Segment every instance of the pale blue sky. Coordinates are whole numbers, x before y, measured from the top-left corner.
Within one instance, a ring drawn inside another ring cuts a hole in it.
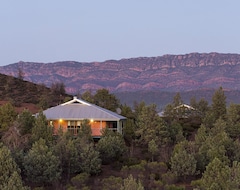
[[[44,62],[44,63],[69,60],[82,62],[103,61],[111,59],[119,60],[123,58],[144,57],[160,56],[166,54],[184,54],[194,52],[207,53],[211,52],[228,53],[240,53],[240,0],[125,0],[44,0],[35,1],[31,0],[0,0],[0,65],[6,65],[20,61]]]

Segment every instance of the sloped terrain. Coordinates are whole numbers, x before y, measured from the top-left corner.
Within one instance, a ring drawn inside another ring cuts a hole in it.
[[[40,108],[40,104],[44,103],[47,107],[56,105],[66,97],[70,97],[70,95],[65,94],[61,97],[54,95],[56,94],[52,89],[45,86],[46,85],[41,85],[35,84],[31,82],[25,81],[21,79],[10,76],[4,75],[5,74],[0,74],[0,105],[7,103],[5,102],[10,102],[16,107],[17,111],[21,111],[25,108],[29,109],[30,111],[35,112],[39,110]]]

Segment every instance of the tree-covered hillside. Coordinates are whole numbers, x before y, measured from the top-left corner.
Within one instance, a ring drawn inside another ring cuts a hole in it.
[[[239,124],[240,104],[226,104],[226,97],[223,89],[219,88],[213,93],[211,104],[204,99],[197,100],[193,98],[189,99],[190,105],[184,107],[181,94],[177,93],[169,104],[165,107],[163,115],[159,116],[155,105],[142,102],[135,104],[133,109],[127,105],[119,105],[116,98],[106,90],[102,90],[93,95],[89,93],[83,94],[81,98],[90,100],[103,107],[108,106],[108,102],[112,102],[111,109],[115,110],[120,107],[121,115],[128,117],[123,135],[105,130],[101,139],[97,142],[93,141],[91,134],[91,130],[88,119],[84,121],[77,136],[72,136],[67,133],[63,133],[60,128],[57,136],[52,136],[52,128],[48,126],[46,118],[41,112],[36,118],[27,110],[19,114],[16,113],[14,108],[10,103],[0,106],[0,132],[1,136],[0,149],[0,177],[0,189],[55,189],[74,189],[115,190],[153,189],[172,190],[195,189],[239,189],[240,171],[240,128]],[[104,97],[108,98],[106,102]]]
[[[41,108],[45,109],[48,107],[58,105],[58,104],[63,102],[65,98],[71,97],[72,96],[66,94],[65,91],[65,87],[63,83],[53,83],[50,88],[47,88],[44,84],[40,85],[39,85],[23,80],[23,76],[22,76],[21,72],[20,72],[17,78],[10,76],[0,74],[0,103],[5,104],[3,103],[10,102],[19,110],[21,110],[24,108],[30,108],[32,112],[33,111],[35,112]]]

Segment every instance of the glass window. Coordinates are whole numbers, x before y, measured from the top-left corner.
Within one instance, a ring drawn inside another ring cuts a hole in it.
[[[68,127],[67,128],[69,133],[73,135],[77,135],[81,127],[81,121],[68,121]]]

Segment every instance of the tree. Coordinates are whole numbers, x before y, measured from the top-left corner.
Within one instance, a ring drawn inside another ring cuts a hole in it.
[[[183,134],[183,128],[179,122],[175,121],[172,121],[174,122],[171,122],[169,126],[167,127],[170,137],[171,140],[173,144],[174,144],[181,141],[185,140],[185,138]]]
[[[78,189],[86,190],[90,190],[91,189],[87,187],[86,184],[89,180],[89,178],[90,174],[86,173],[81,173],[77,175],[72,178],[71,177],[71,181],[75,188],[76,187]],[[73,189],[75,189],[74,187]]]
[[[226,130],[230,137],[234,139],[237,139],[235,138],[239,137],[240,131],[240,105],[232,104],[230,104],[229,109],[228,107],[226,116],[227,122],[227,126]]]
[[[18,174],[15,170],[11,176],[10,176],[8,181],[7,181],[2,185],[0,187],[1,190],[26,190],[31,189],[23,185],[23,183],[19,174]]]
[[[81,127],[78,132],[78,138],[82,140],[80,141],[86,141],[88,143],[93,141],[92,134],[92,132],[90,122],[88,119],[84,119],[81,124]]]
[[[192,151],[191,153],[188,149],[189,149],[189,145],[187,141],[186,140],[177,144],[174,148],[173,153],[170,160],[171,167],[171,171],[177,175],[177,176],[184,177],[185,180],[186,178],[186,176],[195,175],[196,173],[196,166],[197,162]]]
[[[146,147],[148,146],[148,142],[152,140],[152,139],[156,142],[158,142],[158,147],[166,145],[169,141],[170,140],[170,136],[165,124],[163,120],[159,117],[157,112],[156,109],[156,105],[152,104],[152,105],[142,107],[138,114],[136,121],[137,128],[136,129],[136,134],[138,138],[138,142],[142,145]]]
[[[57,83],[52,83],[51,88],[52,97],[53,101],[57,102],[58,104],[62,103],[64,99],[64,95],[66,94],[65,88],[65,84],[62,82],[55,82]]]
[[[16,119],[17,114],[13,106],[11,105],[13,104],[8,103],[6,104],[5,104],[1,106],[0,107],[0,133],[7,130],[12,124]]]
[[[222,87],[219,88],[219,89],[215,91],[214,95],[212,97],[212,110],[211,110],[213,114],[213,116],[215,120],[215,121],[221,117],[224,117],[226,113],[226,97],[225,95]]]
[[[196,109],[197,112],[201,117],[205,117],[206,114],[209,109],[208,102],[203,98],[202,98],[198,101],[194,98],[196,97],[192,98],[191,98],[190,102],[190,106],[191,106]]]
[[[240,163],[236,161],[233,161],[230,174],[230,188],[228,189],[235,190],[239,190],[240,188]]]
[[[228,189],[235,190],[239,190],[240,186],[240,163],[236,161],[233,162],[231,167],[222,162],[217,158],[216,158],[206,167],[206,171],[203,174],[201,179],[196,181],[192,181],[192,185],[199,188],[209,190]]]
[[[127,178],[123,180],[123,185],[121,186],[121,190],[144,190],[144,186],[142,185],[140,181],[138,181],[135,179],[134,179],[132,175],[129,175],[128,178]]]
[[[179,92],[173,97],[173,99],[172,103],[167,105],[164,110],[164,116],[171,119],[172,121],[177,120],[181,117],[182,117],[185,111],[184,106],[183,108],[179,107],[183,104],[183,101]]]
[[[71,138],[69,137],[67,133],[63,133],[65,134],[59,134],[54,147],[54,152],[56,156],[58,156],[60,163],[60,165],[59,165],[61,169],[63,177],[65,178],[66,177],[68,181],[69,180],[71,175],[77,173],[81,171],[80,164],[80,159],[78,147],[76,145],[75,141]]]
[[[86,144],[88,145],[84,146],[80,155],[81,163],[80,161],[81,171],[90,174],[96,174],[100,173],[101,169],[101,161],[100,157],[99,152],[94,149],[93,144]]]
[[[177,93],[176,94],[173,99],[172,105],[175,107],[179,106],[179,105],[183,104],[183,101],[179,92]]]
[[[203,125],[200,127],[196,135],[195,142],[195,143],[197,147],[197,154],[196,158],[198,161],[198,169],[202,171],[203,171],[208,164],[215,158],[217,158],[223,162],[227,164],[229,164],[229,159],[227,155],[233,144],[233,143],[231,139],[225,131],[226,127],[226,121],[225,123],[222,119],[218,119],[211,129],[207,128]]]
[[[43,113],[44,112],[39,112],[35,120],[34,126],[33,126],[32,130],[32,134],[31,138],[32,142],[38,141],[40,138],[45,139],[48,144],[50,144],[52,142],[53,138],[53,129],[50,125],[49,127],[48,124],[46,117]]]
[[[116,161],[122,158],[127,149],[123,138],[121,135],[117,134],[108,133],[108,134],[102,137],[99,141],[97,145],[97,149],[100,153],[100,157],[105,164],[109,163],[113,161]]]
[[[121,188],[123,179],[120,177],[110,176],[108,177],[107,177],[101,180],[102,188],[104,190],[119,190]]]
[[[18,115],[17,122],[19,123],[19,127],[20,129],[21,135],[30,134],[32,129],[34,125],[35,119],[32,115],[32,114],[29,110],[25,109],[24,108],[23,112],[22,112]]]
[[[206,100],[203,98],[201,98],[198,103],[197,106],[198,107],[193,107],[197,109],[197,111],[199,111],[202,115],[202,117],[204,117],[209,109],[208,103],[207,100]]]
[[[92,91],[87,90],[89,91],[84,92],[81,96],[81,100],[82,99],[90,103],[94,103],[94,97],[91,92]]]
[[[131,146],[130,151],[130,157],[133,154],[135,142],[136,135],[135,134],[136,128],[135,119],[135,115],[131,108],[125,104],[121,106],[121,115],[125,116],[127,119],[124,126],[123,131],[123,135],[126,142],[128,144]]]
[[[61,171],[59,167],[59,158],[54,155],[52,150],[46,145],[46,141],[44,139],[40,138],[39,140],[34,143],[32,147],[24,158],[24,163],[23,163],[25,171],[25,175],[27,176],[27,180],[41,185],[44,184],[50,184],[59,179],[60,179]]]
[[[114,94],[108,93],[110,92],[106,89],[99,89],[94,96],[94,104],[95,104],[106,109],[110,110],[114,112],[116,112],[116,109],[120,107],[120,105],[119,101]]]
[[[210,131],[210,135],[206,140],[207,145],[208,147],[207,156],[211,162],[214,158],[218,158],[222,161],[228,163],[229,161],[228,157],[226,156],[227,154],[227,150],[232,141],[231,140],[225,130],[227,125],[225,121],[221,119],[218,119],[214,125],[214,126]]]
[[[49,95],[47,94],[42,94],[39,98],[38,107],[42,110],[44,110],[48,108],[50,104],[50,102]]]
[[[20,171],[17,165],[13,159],[12,157],[9,149],[1,143],[0,144],[0,185],[0,189],[5,190],[11,189],[12,190],[24,190],[28,188],[24,187],[20,174],[19,175]]]
[[[148,151],[151,153],[152,157],[152,163],[154,160],[154,154],[155,156],[158,151],[158,147],[155,141],[152,139],[148,144]]]
[[[229,180],[231,169],[217,158],[213,159],[206,168],[206,171],[204,172],[202,177],[198,183],[199,183],[200,187],[206,190],[213,190],[226,189],[230,189],[229,186],[230,188]]]
[[[21,138],[21,135],[19,130],[19,126],[17,122],[15,122],[7,129],[9,130],[5,131],[2,137],[2,140],[9,149],[13,150],[17,148],[19,148],[22,143],[24,139],[25,138]]]

